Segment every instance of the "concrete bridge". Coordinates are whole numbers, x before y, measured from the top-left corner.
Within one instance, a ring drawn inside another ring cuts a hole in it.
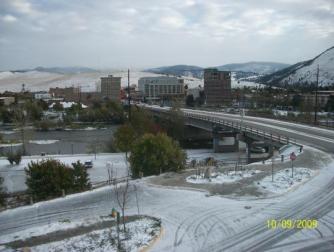
[[[189,109],[182,109],[185,119],[186,124],[196,128],[204,130],[212,133],[213,142],[216,147],[216,151],[229,149],[233,150],[237,148],[237,145],[228,147],[219,147],[219,145],[228,145],[218,138],[223,138],[224,134],[229,138],[233,137],[248,144],[249,150],[254,145],[266,145],[270,153],[272,147],[278,147],[289,143],[301,146],[306,145],[314,147],[330,153],[334,153],[334,130],[313,126],[259,117],[243,116],[236,114],[229,114],[221,112],[217,112]],[[139,105],[153,112],[157,115],[165,113],[169,111],[169,107],[150,106],[146,105]]]
[[[203,135],[202,130],[210,133],[213,144],[213,148],[215,152],[235,152],[239,151],[239,141],[246,143],[247,157],[248,162],[255,161],[252,152],[255,150],[260,150],[264,147],[268,153],[267,158],[273,154],[273,150],[287,144],[293,144],[301,146],[303,145],[299,143],[295,139],[281,133],[278,133],[269,128],[267,129],[251,126],[244,122],[243,117],[238,120],[232,120],[213,115],[206,111],[201,111],[182,109],[185,121],[185,125],[192,129],[192,135]],[[146,108],[152,111],[156,116],[162,116],[169,111],[170,108],[153,106],[146,106]],[[194,134],[194,128],[198,130]]]

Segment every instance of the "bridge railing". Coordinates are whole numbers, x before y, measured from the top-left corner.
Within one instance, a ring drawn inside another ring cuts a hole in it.
[[[271,131],[266,131],[256,128],[251,127],[246,125],[242,125],[242,123],[238,122],[232,122],[228,121],[218,118],[212,116],[208,116],[184,112],[184,114],[186,117],[203,120],[235,129],[240,130],[238,131],[249,133],[264,138],[283,144],[292,144],[299,145],[296,140],[284,135]]]

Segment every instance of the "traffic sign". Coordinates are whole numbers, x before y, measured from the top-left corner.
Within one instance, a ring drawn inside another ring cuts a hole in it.
[[[295,153],[293,151],[290,155],[290,160],[294,161],[297,157]]]

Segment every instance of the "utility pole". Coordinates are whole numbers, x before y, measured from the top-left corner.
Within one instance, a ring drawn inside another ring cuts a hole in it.
[[[130,92],[130,71],[128,68],[128,111],[129,121],[131,121],[131,104],[130,99],[131,101]]]
[[[319,74],[319,64],[317,67],[317,73],[316,84],[315,99],[315,107],[314,122],[315,126],[317,123],[317,118],[318,102],[318,90]]]
[[[272,183],[274,180],[274,163],[275,159],[273,155],[272,160],[272,164],[271,168],[272,176]]]

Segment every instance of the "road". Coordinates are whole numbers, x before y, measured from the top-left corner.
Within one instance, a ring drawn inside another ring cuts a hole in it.
[[[166,233],[159,242],[153,247],[153,251],[296,251],[334,251],[334,163],[332,154],[322,153],[316,161],[318,168],[322,166],[320,174],[296,190],[279,197],[264,199],[230,199],[217,196],[207,197],[206,193],[194,191],[170,189],[152,186],[143,181],[136,181],[138,190],[140,213],[151,215],[161,218]],[[0,213],[0,244],[2,235],[44,225],[65,219],[78,220],[92,216],[99,216],[109,214],[111,208],[117,206],[113,192],[112,187],[106,187],[90,192],[72,196]],[[332,131],[266,119],[244,117],[244,123],[251,125],[268,129],[277,130],[282,133],[290,134],[303,143],[320,148],[328,153],[333,153],[333,145],[334,139]],[[280,220],[285,219],[315,219],[319,221],[319,227],[311,230],[287,229],[269,229],[266,224],[268,219]],[[132,187],[126,214],[136,214],[137,210],[135,192]],[[192,113],[203,113],[207,116],[214,116],[237,121],[241,118],[236,115],[227,115],[222,113],[214,114],[212,112],[192,111]],[[328,160],[324,164],[323,160]],[[250,205],[250,209],[245,207]]]

